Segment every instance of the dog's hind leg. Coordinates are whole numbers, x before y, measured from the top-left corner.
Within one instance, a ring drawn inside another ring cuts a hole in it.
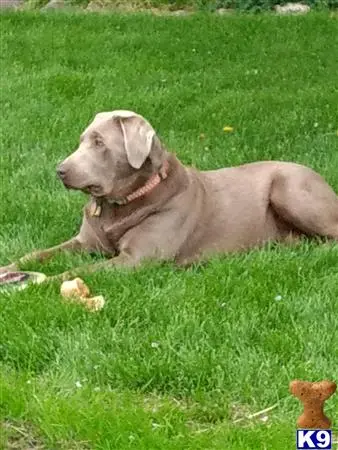
[[[270,196],[270,201],[271,205],[277,214],[291,226],[305,234],[311,236],[319,236],[338,240],[338,197],[333,190],[320,175],[308,168],[304,167],[297,167],[297,171],[278,173],[275,177],[272,184]]]

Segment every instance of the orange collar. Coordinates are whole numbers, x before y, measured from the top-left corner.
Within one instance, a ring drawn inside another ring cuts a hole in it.
[[[108,203],[113,204],[121,205],[125,205],[136,199],[141,197],[147,194],[153,190],[162,180],[166,179],[168,174],[169,164],[167,160],[165,160],[159,172],[152,175],[149,179],[145,184],[145,185],[139,188],[135,191],[123,198],[119,199],[108,199]],[[102,210],[101,199],[94,199],[93,205],[91,209],[91,216],[100,217]]]
[[[163,180],[167,178],[167,174],[169,166],[167,159],[163,164],[159,172],[152,175],[146,183],[146,184],[132,193],[128,195],[124,198],[120,200],[113,202],[115,203],[124,205],[134,200],[147,194],[151,191]]]

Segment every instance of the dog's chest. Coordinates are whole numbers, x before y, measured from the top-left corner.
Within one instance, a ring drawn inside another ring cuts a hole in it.
[[[133,215],[127,206],[112,205],[106,202],[100,204],[93,199],[92,198],[86,209],[86,218],[88,223],[95,234],[102,247],[118,250],[118,242],[125,232],[131,227],[134,222],[132,218]]]

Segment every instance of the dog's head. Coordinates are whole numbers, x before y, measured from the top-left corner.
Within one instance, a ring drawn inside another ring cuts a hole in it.
[[[166,152],[163,148],[152,126],[141,116],[131,111],[117,110],[110,112],[104,112],[97,114],[91,124],[85,129],[80,138],[80,144],[77,150],[64,160],[57,168],[57,173],[67,188],[82,190],[97,197],[119,198],[124,196],[148,179],[150,175],[160,169],[166,157]]]

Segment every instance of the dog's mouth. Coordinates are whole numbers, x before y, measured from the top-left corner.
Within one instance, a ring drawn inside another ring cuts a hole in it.
[[[101,186],[99,185],[94,184],[90,184],[81,189],[81,190],[85,192],[93,195],[97,195],[100,194],[101,190]]]
[[[79,186],[71,184],[66,181],[63,181],[63,184],[66,189],[73,190],[79,190],[84,192],[88,194],[97,195],[101,192],[101,186],[96,184],[92,184],[81,186],[82,185]]]

